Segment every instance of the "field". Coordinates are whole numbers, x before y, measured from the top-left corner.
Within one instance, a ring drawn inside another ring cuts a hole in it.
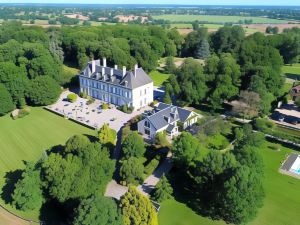
[[[300,28],[300,23],[296,24],[291,24],[288,23],[284,24],[257,24],[241,25],[245,28],[254,29],[256,30],[264,33],[267,27],[270,26],[275,26],[279,28],[279,32],[282,32],[284,29],[289,28],[297,27]]]
[[[161,19],[168,20],[174,23],[177,22],[190,22],[198,20],[199,21],[204,21],[208,23],[222,23],[220,24],[229,23],[237,23],[241,20],[252,20],[253,23],[262,24],[270,23],[273,24],[284,24],[290,22],[286,20],[280,20],[267,18],[259,17],[253,17],[233,16],[229,16],[209,15],[181,15],[165,14],[167,15],[163,15],[153,16],[154,19]]]
[[[161,86],[165,80],[166,81],[169,78],[170,74],[165,74],[155,70],[156,71],[151,71],[149,74],[150,78],[153,80],[154,84],[154,86]]]
[[[24,167],[23,161],[35,161],[41,157],[44,151],[50,148],[50,147],[65,143],[68,138],[75,134],[95,134],[95,131],[92,130],[67,120],[59,116],[49,112],[41,108],[31,108],[31,114],[21,119],[13,120],[8,115],[0,118],[0,147],[1,151],[0,160],[0,192],[2,192],[2,188],[4,184],[4,177],[7,172],[16,170]],[[17,212],[17,214],[29,219],[38,219],[38,212],[35,211],[31,212]],[[17,211],[8,205],[4,206],[10,210]],[[3,199],[0,199],[0,204],[4,205]]]
[[[261,151],[265,164],[265,181],[264,183],[266,195],[263,208],[261,208],[256,219],[247,225],[299,225],[300,197],[299,189],[300,185],[300,180],[298,179],[281,174],[278,171],[280,164],[285,158],[286,155],[294,150],[283,147],[282,146],[280,151],[274,151],[269,147],[274,144],[269,142],[265,142],[261,149]],[[214,221],[196,214],[184,204],[174,200],[170,200],[163,203],[159,215],[159,223],[163,225],[225,225],[226,223],[222,221]]]

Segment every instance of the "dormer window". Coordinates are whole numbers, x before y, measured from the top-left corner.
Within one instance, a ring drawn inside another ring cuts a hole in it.
[[[150,122],[146,120],[144,126],[150,128]]]
[[[170,122],[170,117],[166,116],[164,116],[164,118],[169,124]]]

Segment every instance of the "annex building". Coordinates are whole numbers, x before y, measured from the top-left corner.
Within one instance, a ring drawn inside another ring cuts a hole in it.
[[[176,106],[163,103],[159,103],[154,109],[154,110],[148,113],[143,120],[138,123],[138,132],[142,134],[146,138],[153,140],[158,132],[166,132],[166,134],[172,138],[179,134],[180,131],[186,129],[196,123],[202,116],[192,111]]]

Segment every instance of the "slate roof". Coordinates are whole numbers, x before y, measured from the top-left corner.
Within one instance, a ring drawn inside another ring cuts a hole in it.
[[[159,103],[156,107],[153,114],[149,116],[145,117],[151,122],[154,127],[158,130],[168,125],[169,125],[175,121],[185,122],[192,112],[192,111],[187,110],[179,107],[163,103]],[[166,129],[171,129],[171,126]]]
[[[171,133],[175,127],[174,125],[169,124],[166,130],[166,131]]]
[[[120,85],[127,88],[134,89],[145,85],[153,82],[153,81],[142,68],[138,68],[136,71],[136,76],[134,76],[134,72],[132,71],[126,71],[126,73],[123,77],[123,71],[122,69],[118,69],[107,67],[102,67],[97,59],[96,61],[95,71],[96,72],[92,73],[92,62],[89,62],[87,66],[80,74],[82,76],[89,77],[96,80],[99,80],[116,85]],[[104,68],[104,74],[102,74],[102,68]],[[111,69],[113,74],[111,77]]]

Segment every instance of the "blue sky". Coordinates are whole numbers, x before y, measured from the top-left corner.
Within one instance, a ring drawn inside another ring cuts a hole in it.
[[[72,3],[95,4],[186,4],[209,5],[296,5],[300,6],[300,0],[108,0],[110,1],[104,0],[0,0],[0,3]]]

